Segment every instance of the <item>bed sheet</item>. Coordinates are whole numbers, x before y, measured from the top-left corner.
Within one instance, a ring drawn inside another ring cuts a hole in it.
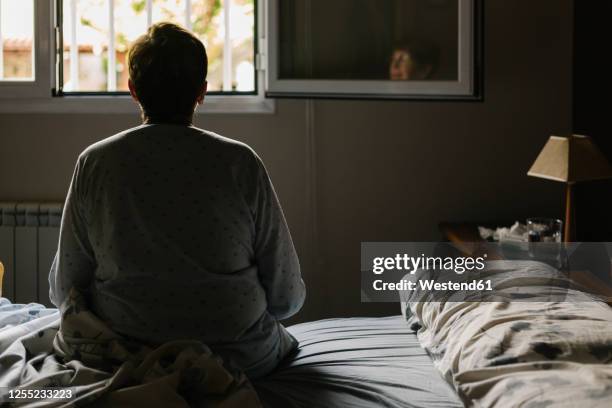
[[[311,408],[324,407],[328,408],[343,407],[459,407],[463,406],[454,392],[434,367],[431,359],[421,347],[416,337],[401,316],[381,318],[351,318],[331,319],[294,325],[287,329],[301,342],[298,353],[271,375],[254,383],[263,404],[268,407],[306,407]]]
[[[463,406],[453,390],[442,378],[402,316],[381,318],[344,318],[323,320],[295,325],[287,329],[301,342],[298,352],[281,365],[272,375],[254,382],[255,387],[264,406],[277,408],[394,407],[459,407]],[[60,318],[57,309],[46,309],[41,304],[15,305],[0,297],[0,331],[3,340],[0,344],[0,353],[7,349],[15,340]]]

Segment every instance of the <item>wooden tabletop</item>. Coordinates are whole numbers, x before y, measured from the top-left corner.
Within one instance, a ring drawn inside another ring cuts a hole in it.
[[[470,242],[479,242],[483,241],[478,230],[478,226],[483,224],[469,223],[444,222],[439,224],[439,228],[445,239],[453,243]]]
[[[444,239],[454,244],[453,246],[465,254],[465,255],[472,256],[478,255],[483,248],[483,243],[488,242],[480,236],[478,228],[480,226],[493,229],[505,224],[501,223],[487,222],[482,223],[468,222],[443,222],[439,224],[440,231],[442,234]],[[497,254],[490,254],[489,259],[500,259],[502,258],[495,255]]]

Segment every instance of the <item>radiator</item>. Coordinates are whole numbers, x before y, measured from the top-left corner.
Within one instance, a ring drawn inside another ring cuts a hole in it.
[[[62,204],[30,203],[0,203],[0,260],[5,267],[2,295],[15,303],[26,303],[35,302],[50,306],[49,294],[48,275],[57,247],[62,211]]]

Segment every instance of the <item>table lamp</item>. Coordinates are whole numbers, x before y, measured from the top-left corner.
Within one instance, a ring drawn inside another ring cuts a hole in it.
[[[612,167],[604,155],[595,145],[590,137],[581,135],[573,135],[568,137],[551,136],[530,169],[527,174],[530,176],[552,180],[566,183],[566,199],[564,241],[569,243],[575,239],[573,196],[572,188],[574,183],[612,178]]]

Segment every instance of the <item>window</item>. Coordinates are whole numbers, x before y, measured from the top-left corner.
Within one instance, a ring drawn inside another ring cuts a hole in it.
[[[255,0],[63,0],[61,6],[61,55],[59,77],[59,90],[61,94],[75,94],[126,93],[128,89],[127,51],[130,43],[146,31],[150,25],[160,21],[171,21],[192,30],[205,44],[209,58],[209,90],[211,94],[223,94],[232,93],[256,94],[255,45]]]
[[[174,21],[194,31],[207,46],[209,57],[209,99],[199,111],[226,113],[269,113],[274,111],[273,97],[284,97],[438,99],[480,100],[482,82],[480,20],[483,0],[65,0],[0,0],[0,111],[87,112],[119,113],[136,112],[137,108],[127,95],[127,78],[126,55],[130,43],[153,23],[160,21]]]
[[[270,20],[269,96],[282,96],[426,99],[435,98],[475,98],[478,93],[478,12],[479,0],[270,0]]]
[[[11,81],[34,81],[34,75],[34,0],[2,0],[0,3],[0,81],[6,82]]]
[[[35,0],[0,0],[0,99],[19,97],[20,98],[38,97],[51,94],[51,78],[45,74],[49,64],[44,61],[50,61],[51,51],[48,40],[43,37],[37,27],[43,22],[45,13],[48,17],[50,12],[44,1],[39,3]],[[5,104],[10,107],[13,103]]]

